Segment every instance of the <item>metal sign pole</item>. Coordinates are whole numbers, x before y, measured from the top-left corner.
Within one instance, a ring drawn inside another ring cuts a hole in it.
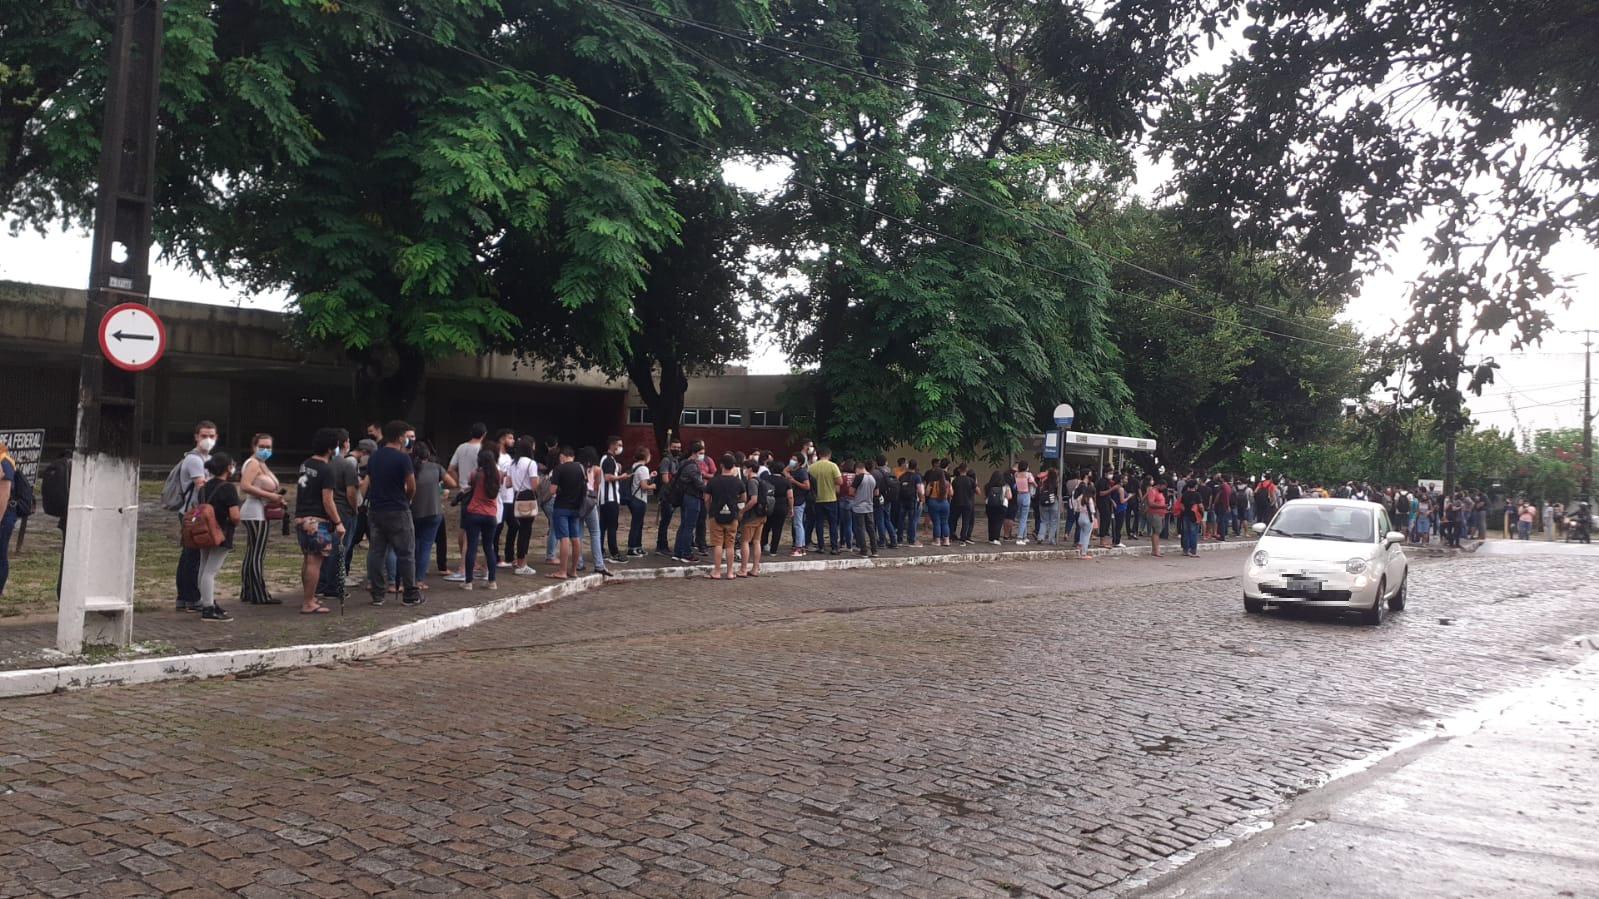
[[[157,98],[161,58],[163,0],[118,0],[109,63],[92,260],[81,350],[79,400],[57,637],[58,649],[76,655],[85,643],[127,646],[131,641],[139,466],[138,374],[105,365],[99,328],[108,311],[120,304],[147,304],[150,290],[149,266],[154,195]]]

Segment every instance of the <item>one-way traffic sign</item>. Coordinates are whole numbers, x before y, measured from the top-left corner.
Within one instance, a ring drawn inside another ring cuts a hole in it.
[[[99,343],[103,354],[110,363],[124,370],[134,372],[146,370],[158,362],[166,349],[167,337],[164,325],[157,315],[146,306],[129,303],[115,306],[104,315],[99,330]]]

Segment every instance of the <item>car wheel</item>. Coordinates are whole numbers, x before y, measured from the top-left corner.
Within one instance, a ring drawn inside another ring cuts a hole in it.
[[[1246,613],[1251,614],[1259,614],[1264,612],[1265,608],[1265,602],[1261,600],[1253,599],[1246,596],[1244,599],[1244,605]]]
[[[1376,594],[1376,598],[1371,608],[1360,612],[1361,622],[1368,625],[1377,625],[1381,623],[1383,616],[1383,596],[1386,591],[1386,580],[1379,582]]]
[[[1408,585],[1408,571],[1407,571],[1398,590],[1387,602],[1388,610],[1394,612],[1402,611],[1406,608]]]

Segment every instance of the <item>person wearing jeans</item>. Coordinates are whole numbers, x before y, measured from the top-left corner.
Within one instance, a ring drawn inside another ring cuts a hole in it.
[[[950,539],[951,535],[950,526],[950,501],[946,499],[929,499],[926,504],[932,523],[935,545],[942,544]]]
[[[502,479],[506,479],[498,463],[498,455],[494,449],[484,448],[479,451],[476,468],[467,473],[467,499],[463,507],[463,525],[466,537],[465,556],[463,560],[463,589],[472,590],[476,572],[477,552],[480,546],[485,550],[488,589],[497,589],[498,552],[495,538],[498,515],[500,511],[500,491]]]
[[[194,431],[195,446],[188,451],[180,462],[180,475],[184,490],[184,503],[178,510],[180,531],[184,516],[198,504],[198,492],[207,479],[205,464],[216,444],[217,430],[214,422],[200,421]],[[199,576],[199,550],[184,548],[180,553],[176,574],[177,611],[196,611],[200,609]]]
[[[1028,537],[1028,528],[1032,499],[1036,491],[1037,482],[1035,477],[1028,469],[1027,460],[1021,460],[1016,463],[1014,477],[1017,509],[1016,514],[1016,541],[1018,545],[1026,545]]]
[[[703,504],[702,497],[697,493],[684,493],[681,499],[681,511],[674,551],[674,558],[681,560],[690,560],[694,553],[694,539]]]
[[[417,584],[416,537],[410,505],[417,488],[414,463],[404,444],[405,434],[411,427],[403,421],[392,421],[383,426],[384,445],[368,457],[367,493],[369,544],[367,559],[369,590],[374,606],[383,604],[390,576],[397,577],[403,588],[403,602],[407,605],[419,605],[423,600]],[[387,569],[392,552],[396,568],[392,576]]]
[[[643,532],[649,497],[654,488],[649,468],[650,452],[646,447],[639,447],[635,451],[633,464],[628,475],[631,487],[627,495],[627,503],[630,513],[630,521],[627,550],[629,556],[640,556],[646,554],[641,542],[644,540]]]
[[[793,505],[791,512],[792,516],[792,527],[793,549],[791,555],[804,555],[807,547],[806,541],[808,532],[806,519],[808,506],[804,502]]]

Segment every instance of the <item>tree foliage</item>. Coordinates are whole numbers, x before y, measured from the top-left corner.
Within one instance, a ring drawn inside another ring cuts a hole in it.
[[[718,102],[661,35],[611,6],[568,0],[271,0],[172,0],[167,5],[156,234],[170,255],[254,290],[288,289],[307,336],[347,348],[376,375],[391,377],[384,392],[413,397],[426,359],[512,343],[532,316],[580,312],[589,326],[584,354],[620,370],[635,326],[631,303],[644,287],[650,256],[673,244],[680,223],[659,151],[599,106],[642,108],[668,127],[703,135],[718,125]],[[5,211],[28,225],[89,216],[109,14],[81,11],[68,0],[29,4],[6,0],[6,70],[7,116]],[[508,245],[537,253],[544,264],[538,283],[513,283],[496,275]],[[510,313],[506,290],[523,290],[536,300]]]
[[[1120,265],[1115,271],[1119,292],[1111,305],[1116,337],[1126,356],[1125,376],[1137,412],[1160,441],[1162,458],[1206,468],[1235,459],[1245,446],[1273,439],[1311,440],[1337,426],[1344,399],[1363,396],[1370,385],[1369,357],[1352,326],[1331,324],[1332,317],[1342,311],[1345,297],[1330,291],[1316,292],[1298,278],[1291,260],[1283,255],[1207,245],[1204,233],[1185,230],[1178,210],[1154,210],[1134,204],[1098,223],[1101,246],[1115,248],[1119,257],[1138,260],[1144,271]]]
[[[769,207],[781,230],[773,270],[804,285],[780,295],[772,320],[794,363],[811,368],[811,406],[820,433],[848,448],[872,448],[902,442],[943,450],[1013,452],[1056,403],[1071,399],[1086,425],[1137,430],[1105,320],[1107,285],[1104,263],[1083,240],[1077,213],[1098,173],[1125,162],[1115,148],[1036,119],[1070,113],[1071,100],[1033,75],[1025,50],[1037,36],[1037,9],[1030,3],[890,0],[823,6],[800,2],[777,14],[776,37],[803,43],[812,59],[778,56],[767,60],[761,76],[778,98],[770,127],[783,135],[777,155],[792,167],[792,177]],[[950,98],[979,97],[978,106]]]
[[[1289,249],[1316,282],[1347,286],[1382,261],[1404,233],[1424,228],[1430,266],[1412,288],[1410,313],[1389,364],[1404,376],[1405,394],[1434,408],[1445,431],[1464,427],[1460,381],[1479,394],[1493,371],[1466,367],[1464,351],[1477,336],[1507,332],[1516,346],[1536,340],[1549,324],[1545,302],[1561,288],[1547,255],[1560,240],[1599,238],[1599,4],[1589,0],[1508,3],[1491,0],[1197,0],[1164,6],[1195,29],[1222,36],[1237,28],[1244,44],[1219,74],[1202,74],[1172,88],[1154,142],[1178,166],[1176,186],[1199,221],[1223,238],[1246,246]],[[1113,4],[1111,19],[1148,16]]]

